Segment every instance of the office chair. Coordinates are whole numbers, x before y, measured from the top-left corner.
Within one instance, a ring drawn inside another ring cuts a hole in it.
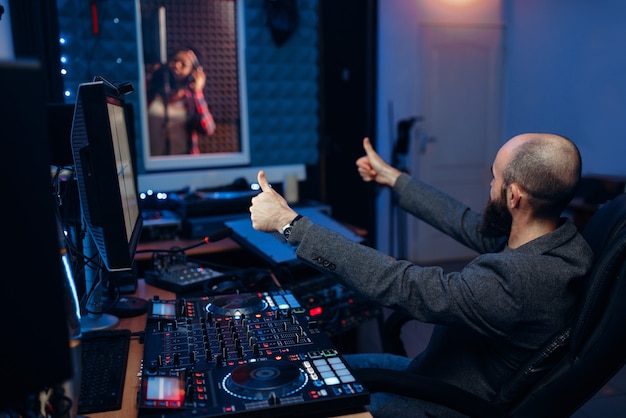
[[[472,417],[543,418],[568,417],[601,389],[626,363],[626,242],[626,192],[601,207],[593,216],[583,230],[582,234],[594,251],[595,257],[591,272],[585,282],[577,312],[571,324],[559,332],[525,363],[500,390],[494,400],[488,401],[449,384],[409,372],[370,368],[356,370],[355,375],[370,392],[389,392],[440,404]],[[383,328],[383,349],[396,354],[406,355],[400,336],[401,327],[411,318],[395,312],[386,321]]]

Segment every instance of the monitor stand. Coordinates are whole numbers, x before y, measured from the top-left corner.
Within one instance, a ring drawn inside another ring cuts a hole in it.
[[[109,329],[115,327],[119,322],[119,318],[113,315],[105,313],[89,313],[85,316],[81,317],[81,333],[101,330]]]
[[[99,277],[99,271],[93,266],[94,260],[97,260],[99,256],[95,243],[89,231],[86,231],[83,241],[83,250],[85,262],[84,270],[85,272],[85,289],[89,296],[86,303],[87,313],[81,317],[81,332],[97,331],[115,327],[119,322],[119,318],[113,315],[103,312],[103,290],[102,282]]]
[[[111,313],[116,316],[120,318],[126,318],[138,316],[143,314],[147,312],[149,304],[147,300],[141,298],[130,296],[121,296],[118,301],[116,305],[112,308]]]
[[[138,316],[147,312],[149,303],[147,300],[129,295],[136,291],[137,285],[137,272],[134,267],[132,270],[121,272],[108,272],[106,283],[104,287],[105,306],[113,306],[108,312],[120,318],[125,318]]]

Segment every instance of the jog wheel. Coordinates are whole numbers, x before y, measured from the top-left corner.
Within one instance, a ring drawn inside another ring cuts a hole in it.
[[[207,311],[217,315],[226,316],[239,316],[243,314],[249,314],[264,311],[267,307],[267,302],[262,298],[255,294],[232,294],[230,295],[223,295],[215,297],[206,307]]]
[[[261,401],[268,400],[275,402],[279,402],[280,398],[291,396],[301,390],[308,383],[308,377],[303,371],[292,363],[267,360],[240,365],[224,378],[224,387],[227,392],[234,396],[244,399]]]

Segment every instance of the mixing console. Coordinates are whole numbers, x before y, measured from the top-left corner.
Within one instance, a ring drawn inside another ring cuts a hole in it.
[[[237,294],[174,300],[152,299],[147,322],[139,399],[140,415],[147,416],[213,417],[225,415],[230,416],[320,416],[363,408],[369,401],[369,394],[353,376],[340,354],[289,290],[272,292]]]

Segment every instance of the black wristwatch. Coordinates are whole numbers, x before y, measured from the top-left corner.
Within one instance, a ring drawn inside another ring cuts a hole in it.
[[[288,241],[290,235],[295,222],[296,222],[303,217],[302,216],[298,214],[291,222],[282,228],[282,233],[285,240]]]

